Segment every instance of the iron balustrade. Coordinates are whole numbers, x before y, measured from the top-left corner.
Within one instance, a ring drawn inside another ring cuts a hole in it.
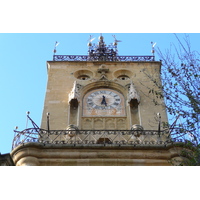
[[[105,144],[118,145],[130,145],[134,146],[145,145],[165,145],[172,142],[171,138],[168,131],[164,131],[144,130],[143,131],[139,130],[50,130],[50,131],[38,128],[30,128],[22,131],[14,130],[15,134],[12,145],[12,149],[13,149],[22,144],[32,142],[46,144],[58,144],[89,145]]]
[[[155,61],[155,56],[121,56],[103,55],[104,56],[98,55],[91,56],[87,55],[53,55],[53,61],[98,61],[96,62],[105,61],[111,61],[118,62],[116,61],[125,62],[131,62],[136,61],[134,62],[141,61]]]

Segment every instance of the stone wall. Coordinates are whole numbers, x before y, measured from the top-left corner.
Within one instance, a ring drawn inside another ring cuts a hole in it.
[[[179,157],[179,149],[175,148],[171,145],[166,146],[164,145],[156,146],[152,145],[148,146],[140,146],[136,147],[129,145],[130,146],[108,145],[109,144],[104,145],[100,144],[98,145],[82,145],[78,146],[68,145],[59,145],[47,144],[45,145],[37,143],[28,143],[14,149],[11,153],[14,163],[18,166],[166,166],[171,165],[171,159]]]
[[[134,122],[143,126],[145,130],[156,130],[158,126],[158,122],[155,120],[157,112],[161,113],[162,121],[168,122],[165,109],[162,105],[155,105],[152,100],[153,96],[149,92],[149,88],[156,88],[155,84],[149,80],[145,73],[148,73],[155,77],[156,80],[160,81],[160,62],[103,62],[105,63],[97,62],[60,62],[50,61],[47,62],[48,72],[48,80],[46,94],[42,119],[41,128],[46,129],[46,113],[50,112],[50,128],[53,130],[64,130],[68,125],[73,124],[77,126],[81,129],[92,127],[99,123],[106,124],[104,128],[107,129],[114,128],[119,129],[119,127],[115,125],[117,120],[115,117],[107,119],[86,119],[83,115],[83,99],[86,93],[92,89],[105,88],[114,89],[122,94],[125,100],[126,119],[124,119],[123,128],[128,129],[131,127]],[[130,103],[128,101],[128,93],[131,82],[133,82],[134,86],[140,97],[140,102],[138,106],[134,107],[135,106],[130,107]],[[70,96],[71,92],[73,97],[77,99],[77,103],[70,104]],[[75,81],[78,86],[78,89],[73,89]],[[163,103],[163,99],[158,99],[158,103]],[[86,121],[88,125],[85,124]]]

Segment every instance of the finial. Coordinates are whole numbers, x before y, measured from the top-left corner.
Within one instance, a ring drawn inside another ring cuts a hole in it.
[[[49,123],[50,117],[50,113],[49,112],[45,113],[47,114],[47,129],[49,134],[50,128],[50,121]]]
[[[101,40],[103,40],[105,38],[101,35],[103,34],[101,32],[100,35],[98,39]]]
[[[91,38],[94,36],[92,35],[91,34],[88,40],[89,41],[87,45],[90,46],[92,46],[92,41],[96,38]]]
[[[155,52],[154,48],[156,44],[156,42],[154,43],[155,42],[151,42],[152,48],[151,52],[153,55],[153,57]]]
[[[55,43],[54,50],[53,51],[55,56],[56,50],[56,48],[59,44],[60,43],[56,41]]]
[[[119,42],[123,42],[121,40],[117,40],[115,35],[112,35],[114,39],[113,45],[116,46],[117,46],[118,41]]]
[[[117,49],[117,45],[112,45],[112,44],[107,46],[104,41],[104,37],[103,37],[101,32],[99,38],[98,36],[99,41],[98,41],[97,45],[91,43],[92,39],[92,36],[90,36],[89,42],[88,44],[89,48],[88,52],[89,56],[88,60],[93,61],[91,60],[105,61],[107,60],[112,61],[117,60],[117,58],[116,58],[118,50]],[[116,40],[116,42],[121,42],[117,40]]]

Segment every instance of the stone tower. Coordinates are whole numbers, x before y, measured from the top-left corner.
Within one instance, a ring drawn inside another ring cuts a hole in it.
[[[50,126],[52,130],[63,130],[73,126],[80,130],[130,130],[135,126],[149,130],[158,130],[157,112],[161,114],[162,120],[167,122],[166,112],[164,108],[158,105],[156,106],[149,94],[149,88],[154,88],[155,86],[145,74],[144,71],[147,71],[158,80],[160,79],[160,71],[161,63],[154,60],[153,56],[118,56],[116,39],[112,45],[108,46],[105,44],[103,36],[99,36],[99,41],[97,45],[88,44],[89,48],[89,54],[87,58],[75,56],[54,56],[54,61],[47,61],[48,75],[48,81],[43,115],[41,128],[46,129],[47,125],[46,113],[50,113]],[[104,103],[102,98],[105,98]]]
[[[114,42],[110,45],[105,45],[104,38],[101,34],[97,44],[92,44],[92,37],[88,45],[88,55],[83,56],[69,55],[54,55],[53,61],[47,61],[48,79],[41,128],[35,127],[29,135],[38,135],[33,138],[29,137],[30,141],[24,142],[23,149],[31,148],[26,152],[24,157],[20,157],[13,153],[16,165],[169,165],[169,160],[176,156],[175,153],[172,157],[172,151],[169,144],[170,136],[167,130],[163,129],[161,121],[167,122],[167,117],[165,108],[161,105],[164,99],[158,99],[157,105],[153,100],[153,94],[148,92],[151,89],[157,90],[155,83],[150,80],[146,74],[151,75],[155,80],[160,81],[160,76],[161,62],[155,61],[154,56],[119,56],[117,46],[119,41],[114,37]],[[14,151],[21,147],[14,144]]]

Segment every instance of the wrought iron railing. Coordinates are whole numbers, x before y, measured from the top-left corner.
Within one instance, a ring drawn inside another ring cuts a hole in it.
[[[108,144],[115,145],[130,145],[134,146],[147,145],[166,145],[172,142],[171,138],[168,131],[159,131],[161,132],[150,130],[142,130],[144,131],[138,130],[50,130],[50,131],[42,129],[36,128],[31,128],[21,131],[15,130],[15,136],[13,140],[12,149],[13,149],[19,145],[31,142],[46,144],[56,144],[90,145],[104,144],[104,145]]]
[[[153,56],[113,56],[115,57],[107,55],[101,56],[97,56],[79,55],[53,55],[53,61],[116,61],[125,62],[142,61],[155,61],[155,57]]]

